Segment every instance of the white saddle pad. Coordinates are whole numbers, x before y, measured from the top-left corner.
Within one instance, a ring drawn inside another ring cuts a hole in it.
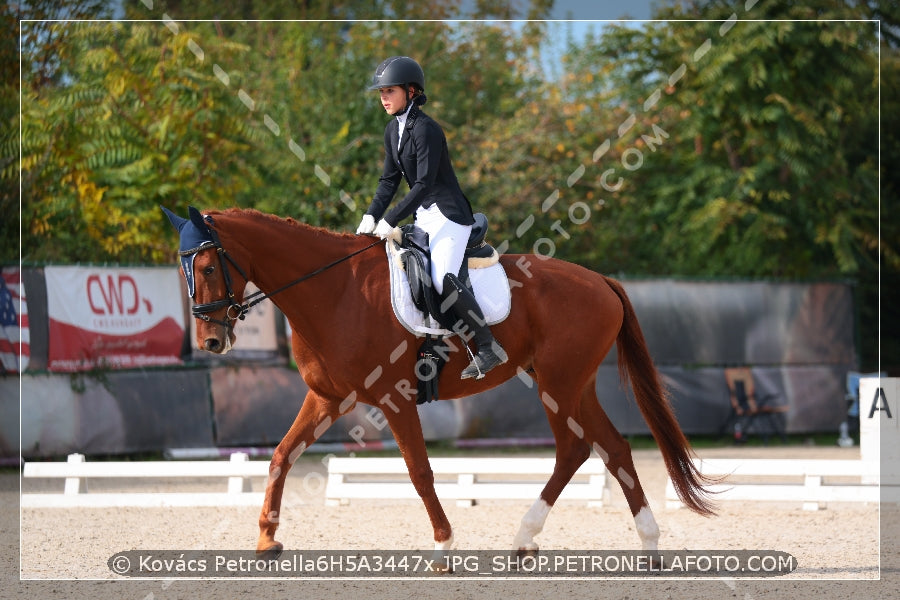
[[[403,250],[397,248],[393,242],[388,240],[386,252],[389,266],[392,304],[396,317],[405,328],[415,335],[423,337],[427,334],[436,335],[450,335],[452,332],[444,328],[429,315],[425,314],[416,307],[412,300],[408,279],[399,257]],[[490,266],[482,268],[469,268],[469,275],[476,298],[488,324],[492,325],[503,321],[509,314],[511,307],[511,291],[503,265],[498,262]]]

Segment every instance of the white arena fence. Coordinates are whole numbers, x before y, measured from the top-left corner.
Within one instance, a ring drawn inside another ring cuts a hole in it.
[[[250,477],[268,478],[269,460],[249,460],[246,453],[235,452],[228,461],[86,462],[82,454],[69,455],[67,462],[28,462],[23,467],[23,478],[65,479],[62,493],[26,493],[22,495],[22,506],[27,508],[116,507],[128,506],[149,507],[245,506],[262,504],[264,493],[252,491]],[[437,494],[443,499],[455,499],[460,506],[472,506],[479,500],[535,500],[553,471],[554,458],[494,457],[464,458],[431,458],[430,463],[435,476]],[[355,458],[331,457],[328,461],[328,477],[325,492],[327,505],[347,505],[351,499],[419,499],[402,458]],[[89,492],[88,480],[96,478],[150,478],[163,479],[182,478],[227,479],[227,491],[220,492]],[[600,459],[590,458],[578,471],[559,499],[586,500],[589,506],[602,506],[608,494],[605,466]]]
[[[435,490],[440,499],[456,499],[458,506],[472,506],[479,500],[536,500],[553,471],[555,458],[501,457],[443,457],[429,459],[435,479]],[[325,492],[327,505],[348,504],[351,499],[418,499],[418,495],[409,478],[406,464],[402,458],[382,457],[347,458],[333,457],[328,462],[328,478]],[[589,458],[578,470],[572,480],[563,490],[560,499],[587,501],[589,506],[601,506],[608,497],[606,469],[600,458]]]
[[[800,502],[805,510],[816,510],[830,502],[879,502],[878,463],[860,460],[794,459],[695,459],[694,462],[702,474],[725,479],[723,483],[707,486],[714,500],[773,501]],[[677,508],[682,506],[676,495],[672,480],[668,478],[666,490],[666,508]]]
[[[63,493],[22,493],[20,506],[29,508],[110,507],[134,506],[145,507],[198,507],[262,505],[264,493],[252,491],[250,477],[268,477],[269,461],[249,461],[247,453],[233,453],[228,461],[85,462],[82,454],[70,454],[66,462],[34,462],[24,463],[23,478],[38,478],[65,479]],[[155,478],[159,479],[178,478],[227,479],[227,487],[221,492],[136,492],[92,493],[88,492],[88,480],[97,478]]]

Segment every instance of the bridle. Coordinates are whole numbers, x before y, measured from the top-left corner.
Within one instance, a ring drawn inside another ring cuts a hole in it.
[[[248,296],[242,304],[238,302],[232,286],[232,279],[228,264],[230,263],[246,281],[251,281],[243,270],[227,252],[222,245],[217,232],[210,226],[208,230],[213,243],[206,243],[196,248],[180,252],[180,256],[188,256],[211,247],[216,249],[226,288],[226,297],[215,301],[193,305],[191,311],[194,318],[210,323],[222,325],[229,331],[233,329],[235,321],[244,319],[247,313],[252,307],[273,296],[289,288],[313,277],[383,242],[380,238],[364,247],[323,266],[284,285],[269,293],[265,293],[259,290]],[[213,318],[208,314],[226,308],[224,320]]]

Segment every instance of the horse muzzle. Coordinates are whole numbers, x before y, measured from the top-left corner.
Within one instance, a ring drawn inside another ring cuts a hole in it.
[[[213,334],[209,334],[202,339],[198,345],[201,349],[211,353],[224,355],[232,349],[235,339],[235,334],[231,328],[224,329],[224,335],[217,332]]]
[[[197,322],[196,340],[198,348],[214,354],[225,354],[232,349],[236,340],[234,329],[235,320],[227,314],[224,319],[212,318],[208,315],[197,315]]]
[[[225,354],[232,348],[236,338],[234,331],[234,324],[239,320],[243,320],[248,310],[246,306],[227,300],[221,300],[215,302],[192,306],[193,316],[198,320],[197,339],[198,348],[216,354]],[[228,306],[222,319],[212,317],[210,313],[223,307]]]

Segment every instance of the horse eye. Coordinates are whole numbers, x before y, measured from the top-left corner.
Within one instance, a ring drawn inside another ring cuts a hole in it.
[[[203,273],[208,276],[212,274],[215,270],[214,266],[206,266],[208,267],[204,268]]]

